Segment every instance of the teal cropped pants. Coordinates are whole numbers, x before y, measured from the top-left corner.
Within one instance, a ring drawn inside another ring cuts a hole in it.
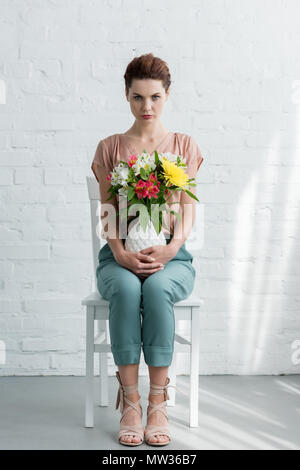
[[[188,297],[193,290],[195,278],[195,270],[192,264],[193,257],[187,250],[184,243],[175,256],[165,265],[164,269],[151,274],[147,278],[141,279],[131,271],[116,262],[110,247],[107,242],[100,250],[98,256],[99,263],[96,270],[97,287],[103,298],[109,301],[109,328],[112,354],[116,365],[126,365],[140,362],[141,349],[142,348],[146,365],[161,367],[171,365],[174,347],[175,321],[173,304]],[[166,239],[166,244],[170,243],[172,236]]]

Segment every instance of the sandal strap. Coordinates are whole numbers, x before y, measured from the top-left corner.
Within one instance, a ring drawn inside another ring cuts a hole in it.
[[[140,405],[140,399],[135,403],[129,400],[125,397],[124,398],[125,401],[128,405],[129,406],[124,409],[124,402],[122,398],[120,400],[121,405],[120,410],[122,414],[120,422],[127,412],[129,412],[130,408],[135,409],[135,410],[142,418],[142,412],[141,405],[139,408],[138,405]]]
[[[147,425],[147,429],[144,434],[146,439],[148,439],[152,437],[156,434],[163,434],[170,438],[169,429],[167,426],[148,425]]]
[[[162,403],[155,404],[150,401],[149,400],[150,410],[147,414],[147,418],[152,414],[157,411],[160,411],[168,420],[168,416],[165,410],[166,401],[160,402]]]
[[[140,405],[140,399],[136,402],[135,403],[130,400],[126,397],[126,394],[131,393],[138,390],[138,383],[132,385],[126,386],[122,385],[120,376],[119,371],[116,371],[116,375],[119,382],[119,386],[116,404],[116,409],[118,409],[120,403],[120,410],[122,415],[121,420],[125,414],[129,411],[130,407],[136,410],[141,417],[142,415],[142,411],[140,407],[137,406]],[[128,405],[128,407],[127,407],[124,412],[124,400]]]
[[[168,387],[172,387],[178,391],[178,392],[184,394],[176,386],[172,385],[169,384],[171,378],[167,377],[165,386],[157,385],[153,383],[150,382],[150,394],[155,395],[159,395],[163,393],[164,395],[164,401],[163,401],[159,403],[154,403],[149,400],[150,409],[147,413],[147,417],[154,413],[154,412],[159,411],[168,419],[168,416],[165,409],[167,402],[170,398],[168,392]]]
[[[120,410],[122,415],[120,420],[119,441],[122,436],[136,436],[140,438],[143,443],[144,439],[144,430],[141,424],[134,425],[130,425],[121,423],[121,420],[130,409],[130,407],[136,410],[136,411],[142,418],[142,408],[137,406],[140,405],[140,399],[135,403],[130,400],[125,396],[138,390],[138,383],[132,385],[126,386],[122,384],[120,376],[119,371],[116,371],[116,376],[119,382],[119,386],[116,404],[116,409],[118,409],[120,403]],[[124,400],[128,405],[124,411]]]
[[[165,400],[169,400],[170,398],[168,392],[168,388],[171,387],[177,390],[178,392],[183,394],[179,388],[173,385],[169,385],[170,379],[168,376],[166,379],[166,384],[165,386],[157,385],[153,383],[150,382],[150,394],[155,395],[159,395],[163,393],[164,393],[165,397]]]
[[[125,435],[136,436],[140,437],[143,441],[144,437],[144,431],[142,427],[138,425],[123,425],[122,424],[120,425],[119,438]]]

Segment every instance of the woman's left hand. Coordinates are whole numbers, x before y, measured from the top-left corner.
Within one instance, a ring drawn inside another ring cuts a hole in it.
[[[140,253],[144,254],[149,255],[157,262],[161,263],[165,266],[176,254],[178,250],[175,249],[173,245],[169,244],[167,245],[156,245],[140,250]],[[144,277],[148,277],[150,275],[144,274],[139,275],[144,278]]]

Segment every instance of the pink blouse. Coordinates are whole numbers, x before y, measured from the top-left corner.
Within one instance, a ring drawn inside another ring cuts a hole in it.
[[[98,144],[91,167],[92,171],[100,185],[100,175],[103,182],[103,173],[106,177],[121,160],[128,162],[131,155],[136,154],[134,147],[132,147],[128,137],[123,134],[113,134],[101,140]],[[183,133],[173,132],[169,132],[157,147],[158,153],[164,153],[168,152],[181,155],[186,159],[186,172],[190,178],[195,178],[196,183],[196,175],[203,160],[198,144],[191,136]],[[162,230],[165,234],[174,233],[174,225],[177,219],[173,214],[163,212],[163,219],[170,229],[166,228],[162,225]],[[178,213],[180,208],[179,203],[182,191],[175,191],[166,204],[168,208]],[[192,187],[188,190],[196,194],[196,187]],[[176,200],[177,204],[168,204],[168,202],[175,202]],[[190,201],[197,202],[189,197]]]

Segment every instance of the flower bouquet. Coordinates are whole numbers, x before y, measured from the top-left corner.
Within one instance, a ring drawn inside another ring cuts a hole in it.
[[[111,199],[116,195],[127,198],[127,206],[116,212],[122,219],[128,221],[130,214],[135,216],[128,226],[128,234],[125,241],[125,250],[137,252],[154,245],[166,245],[165,235],[161,230],[162,226],[166,227],[163,220],[163,212],[169,212],[181,220],[181,215],[167,208],[166,204],[175,191],[185,191],[189,196],[198,201],[198,199],[188,188],[197,184],[192,182],[196,178],[189,178],[185,171],[186,161],[182,156],[169,153],[159,153],[155,150],[153,155],[147,154],[145,149],[141,155],[131,155],[128,162],[122,161],[110,172],[106,179],[112,183],[108,191],[111,195],[107,200]]]

